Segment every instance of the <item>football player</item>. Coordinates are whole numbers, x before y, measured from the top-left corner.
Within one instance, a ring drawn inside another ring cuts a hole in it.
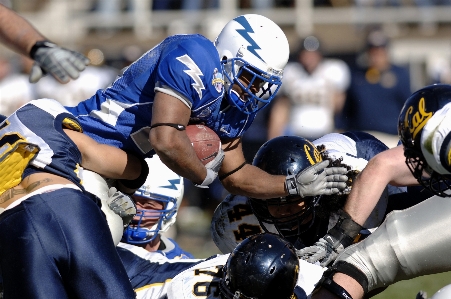
[[[405,103],[398,120],[398,130],[402,145],[384,152],[376,156],[359,176],[354,185],[348,200],[351,204],[347,205],[349,214],[356,221],[361,223],[371,209],[377,202],[383,188],[388,183],[403,185],[419,184],[436,195],[408,209],[390,213],[378,229],[365,240],[346,249],[340,254],[330,269],[325,273],[313,298],[362,298],[371,291],[380,289],[401,280],[409,279],[422,275],[451,271],[451,263],[449,257],[449,249],[451,240],[450,225],[451,202],[447,197],[451,196],[450,165],[451,98],[451,85],[438,84],[425,87],[413,93]]]
[[[258,111],[270,103],[281,86],[283,70],[288,60],[289,48],[287,38],[279,26],[264,16],[253,14],[245,14],[237,17],[227,23],[213,43],[202,35],[176,35],[168,37],[131,64],[112,85],[74,107],[68,107],[82,125],[84,132],[99,142],[109,144],[145,157],[157,153],[162,161],[173,171],[195,183],[199,187],[207,187],[219,175],[219,179],[229,192],[263,199],[292,195],[333,194],[345,188],[346,169],[342,167],[326,168],[329,162],[316,164],[308,171],[286,175],[271,175],[254,166],[246,164],[242,149],[241,138],[252,123]],[[204,166],[197,157],[184,130],[189,123],[203,123],[214,131],[221,139],[223,149],[214,160]]]
[[[213,239],[218,247],[223,252],[229,252],[244,238],[261,231],[277,232],[292,242],[298,250],[313,245],[324,236],[328,230],[336,226],[335,230],[342,232],[343,219],[347,216],[341,209],[346,199],[346,195],[314,196],[305,197],[293,196],[263,200],[230,195],[219,205],[214,214],[211,227]],[[328,158],[332,161],[331,165],[342,165],[348,168],[350,172],[349,177],[354,176],[364,168],[370,158],[387,148],[383,143],[371,135],[363,132],[347,132],[342,134],[334,133],[328,134],[312,142],[298,136],[285,136],[273,138],[265,143],[258,151],[253,161],[254,165],[272,174],[287,174],[301,171]],[[377,206],[373,211],[367,222],[362,226],[351,223],[346,224],[348,229],[345,233],[352,234],[352,242],[359,233],[369,234],[364,228],[373,228],[378,226],[384,219],[388,196],[404,191],[392,186],[387,186]],[[327,261],[319,260],[325,265]],[[305,256],[308,260],[308,255],[301,252]]]
[[[303,288],[313,289],[314,284],[323,272],[323,268],[297,259],[294,249],[291,244],[275,234],[264,233],[255,235],[246,239],[236,247],[231,254],[213,256],[207,259],[199,260],[167,260],[157,254],[153,256],[155,260],[145,260],[122,248],[117,249],[126,266],[131,282],[137,293],[137,298],[143,299],[166,298],[170,299],[187,298],[229,299],[238,298],[253,298],[264,299],[268,298],[307,299],[306,293]]]
[[[184,179],[172,171],[161,161],[156,154],[151,158],[146,158],[150,171],[145,183],[131,196],[137,207],[137,213],[130,225],[125,230],[121,242],[118,246],[125,248],[144,258],[151,252],[158,252],[170,259],[176,259],[195,258],[192,254],[184,250],[173,240],[162,235],[162,233],[167,232],[171,226],[175,223],[178,210],[182,201],[184,193]]]
[[[85,191],[82,179],[83,167],[108,177],[118,179],[126,192],[135,191],[147,176],[147,163],[114,147],[100,144],[83,134],[80,123],[56,100],[42,99],[27,103],[0,124],[0,173],[2,177],[0,181],[0,264],[5,298],[134,298],[135,294],[114,245],[105,216],[101,213],[100,200]],[[114,198],[115,209],[126,203],[116,194]],[[135,215],[134,207],[130,206],[131,210],[117,211]]]

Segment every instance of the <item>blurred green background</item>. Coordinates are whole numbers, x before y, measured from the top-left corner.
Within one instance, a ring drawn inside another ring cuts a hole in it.
[[[451,283],[451,272],[444,273],[424,276],[409,280],[399,282],[389,287],[383,292],[371,298],[374,299],[415,299],[417,294],[421,290],[426,291],[428,298],[432,297],[434,293],[446,285]]]

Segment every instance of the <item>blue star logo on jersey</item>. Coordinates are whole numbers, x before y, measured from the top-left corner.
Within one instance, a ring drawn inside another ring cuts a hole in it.
[[[256,51],[257,49],[261,49],[258,45],[252,38],[249,34],[250,33],[254,33],[254,32],[251,26],[247,20],[244,16],[240,16],[240,17],[235,18],[235,21],[239,23],[245,29],[236,29],[236,30],[245,40],[249,42],[250,45],[246,48],[261,60],[264,62],[264,61],[259,55]]]
[[[194,61],[186,54],[185,55],[175,58],[178,60],[190,69],[183,71],[187,74],[193,79],[194,83],[192,84],[191,84],[198,94],[200,99],[202,99],[202,90],[206,88],[205,87],[200,77],[200,76],[204,76],[202,72]]]

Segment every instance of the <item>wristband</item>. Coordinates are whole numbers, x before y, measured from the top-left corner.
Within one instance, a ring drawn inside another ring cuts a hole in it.
[[[287,175],[285,181],[285,188],[289,195],[298,195],[298,190],[297,186],[296,175]]]
[[[39,48],[45,47],[48,48],[58,47],[57,46],[56,44],[51,42],[47,40],[40,40],[42,41],[37,41],[32,47],[30,51],[29,55],[34,61],[36,52]]]
[[[316,293],[319,289],[319,287],[323,287],[333,294],[340,298],[341,299],[353,299],[351,295],[342,287],[332,280],[331,278],[323,276],[318,283],[316,288],[315,289],[312,293],[312,294]]]
[[[212,170],[208,168],[207,169],[207,174],[204,180],[201,184],[195,184],[196,187],[201,188],[208,188],[208,184],[209,185],[216,179],[217,175],[217,173]]]
[[[129,180],[121,179],[120,181],[123,186],[130,189],[137,189],[141,187],[145,182],[148,176],[149,170],[148,164],[145,160],[140,158],[139,160],[141,164],[141,172],[137,179]]]

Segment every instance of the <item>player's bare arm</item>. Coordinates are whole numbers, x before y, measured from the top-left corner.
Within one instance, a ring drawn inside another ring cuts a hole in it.
[[[138,158],[119,149],[108,145],[98,143],[88,136],[82,133],[67,129],[64,129],[65,133],[75,142],[82,155],[82,167],[86,168],[106,177],[114,179],[120,179],[133,180],[139,177],[141,173],[141,164]]]
[[[371,159],[366,167],[358,176],[347,199],[344,209],[358,224],[362,225],[366,220],[377,203],[383,191],[388,184],[399,186],[417,185],[418,183],[411,173],[406,164],[402,146],[398,146],[383,152]]]
[[[17,52],[27,56],[31,49],[34,44],[39,40],[45,40],[46,38],[35,29],[29,22],[19,15],[12,10],[0,4],[0,40],[6,45]]]
[[[221,168],[219,174],[220,179],[230,173],[232,173],[221,180],[224,186],[230,193],[264,199],[287,196],[287,192],[285,189],[285,176],[277,176],[271,175],[257,167],[250,164],[246,164],[242,166],[245,161],[242,149],[241,138],[233,138],[235,139],[222,140],[222,147],[225,153],[225,157]],[[265,189],[265,193],[261,192]]]
[[[207,173],[205,166],[199,160],[190,142],[185,130],[178,130],[173,127],[165,125],[161,125],[152,128],[149,135],[149,139],[152,146],[161,159],[171,170],[197,184],[201,184],[206,177]],[[179,124],[185,126],[189,123],[191,112],[190,108],[180,100],[174,97],[158,91],[155,96],[152,113],[152,125],[168,123],[171,124]]]

